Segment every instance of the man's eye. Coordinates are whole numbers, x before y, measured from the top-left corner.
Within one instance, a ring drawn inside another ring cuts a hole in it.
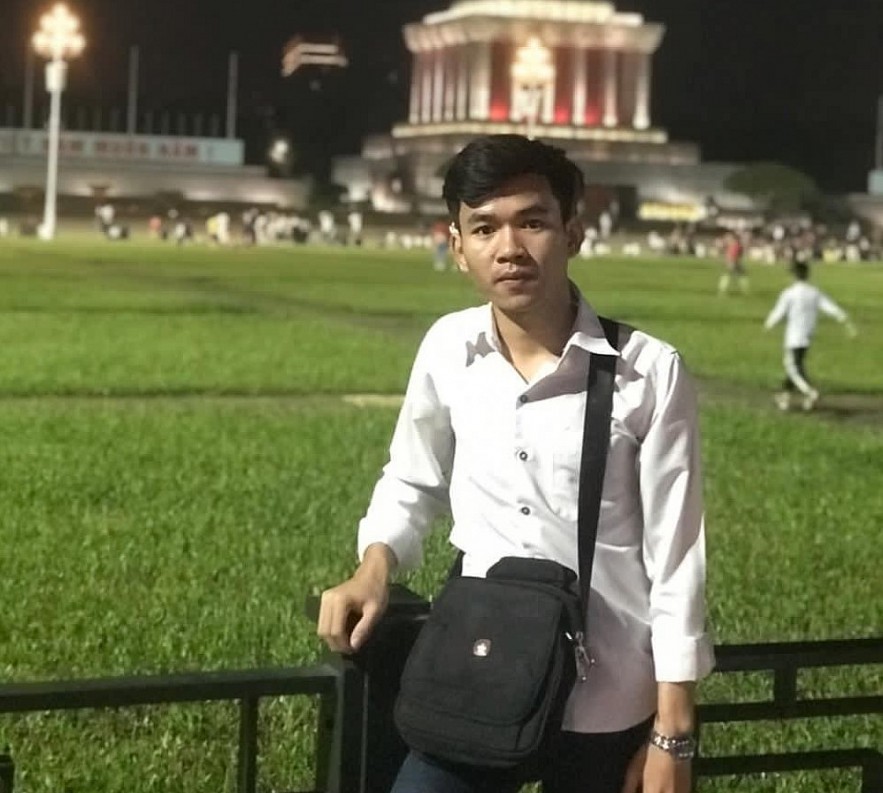
[[[473,234],[480,236],[486,236],[493,233],[493,229],[488,225],[484,225],[473,228]]]
[[[534,217],[533,219],[527,219],[524,223],[524,227],[531,230],[539,230],[545,227],[543,221]]]

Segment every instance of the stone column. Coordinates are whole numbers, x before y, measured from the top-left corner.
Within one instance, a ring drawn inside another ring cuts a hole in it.
[[[437,123],[442,121],[444,116],[445,60],[445,53],[444,49],[440,48],[433,52],[434,66],[433,84],[432,91],[433,96],[432,107],[432,121]]]
[[[414,52],[412,58],[412,67],[410,99],[409,120],[409,124],[419,124],[421,117],[421,91],[423,76],[423,57],[421,52]]]
[[[619,123],[617,107],[618,101],[618,52],[612,48],[604,51],[604,102],[603,125],[607,127],[616,127]]]
[[[555,76],[554,85],[553,112],[553,123],[557,125],[566,124],[571,124],[574,87],[574,47],[555,47],[554,52]]]
[[[461,120],[467,119],[469,114],[469,60],[470,51],[467,45],[462,45],[456,48],[457,78],[456,119]]]
[[[574,49],[574,83],[572,109],[572,119],[571,123],[575,126],[585,126],[587,83],[587,65],[586,50],[580,46]]]
[[[444,121],[453,121],[456,115],[457,92],[458,84],[458,71],[457,60],[459,53],[459,48],[451,47],[446,47],[444,51],[445,98],[444,103]]]
[[[469,118],[475,120],[488,120],[490,113],[491,78],[492,51],[490,42],[479,42],[472,45],[471,77],[470,94]]]
[[[651,82],[651,57],[649,53],[638,53],[637,72],[636,103],[633,125],[637,130],[644,130],[650,128],[650,104]]]
[[[433,63],[434,52],[427,50],[420,52],[421,68],[421,110],[420,117],[421,123],[426,124],[431,122],[432,118]]]
[[[489,120],[494,121],[508,121],[511,117],[514,82],[511,71],[515,48],[514,41],[496,40],[491,45],[490,89]]]

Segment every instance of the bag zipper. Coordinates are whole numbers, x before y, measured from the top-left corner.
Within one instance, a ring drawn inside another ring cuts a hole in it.
[[[565,607],[565,611],[568,615],[568,620],[574,628],[573,634],[565,630],[564,635],[573,646],[577,675],[577,683],[585,682],[592,667],[596,665],[596,660],[589,652],[585,643],[585,634],[581,628],[582,622],[582,609],[578,607],[574,608],[572,602],[562,596],[562,590],[556,586],[538,582],[532,582],[521,579],[502,579],[487,579],[492,580],[515,582],[534,588],[556,596]]]
[[[578,682],[585,682],[589,672],[596,663],[596,661],[589,653],[585,645],[584,636],[583,632],[579,631],[572,636],[568,633],[565,634],[568,639],[573,642]]]

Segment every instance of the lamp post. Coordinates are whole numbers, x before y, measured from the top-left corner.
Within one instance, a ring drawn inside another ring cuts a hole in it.
[[[46,89],[50,96],[50,105],[47,174],[43,223],[39,230],[40,237],[47,240],[54,239],[57,222],[57,185],[60,129],[61,123],[61,96],[66,82],[67,60],[80,54],[85,46],[85,39],[79,31],[79,21],[62,3],[58,3],[47,13],[42,16],[39,29],[33,38],[33,45],[37,53],[48,60],[46,67]]]
[[[544,94],[547,88],[555,79],[555,69],[550,52],[535,36],[522,46],[517,49],[511,70],[514,84],[526,95],[526,99],[527,137],[534,138],[535,129],[539,118]]]

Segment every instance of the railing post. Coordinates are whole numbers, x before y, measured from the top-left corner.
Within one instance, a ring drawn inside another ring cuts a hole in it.
[[[331,793],[388,793],[408,750],[394,728],[393,707],[403,666],[429,607],[429,602],[402,586],[392,585],[387,612],[362,650],[354,656],[336,657],[333,662],[339,674],[336,697],[323,697],[320,704],[317,747],[317,774],[316,789]],[[318,601],[308,602],[307,612],[315,619],[318,612]]]
[[[778,705],[788,705],[792,704],[796,701],[797,693],[797,669],[793,667],[775,669],[774,680],[773,701]]]
[[[331,661],[338,670],[336,693],[332,696],[323,697],[320,703],[317,746],[316,789],[325,793],[365,793],[364,780],[365,747],[364,732],[365,708],[365,677],[349,657],[338,656]]]
[[[881,793],[883,790],[883,753],[876,750],[864,765],[862,771],[862,782],[861,793]]]
[[[255,697],[245,697],[239,702],[240,710],[238,764],[237,775],[237,793],[255,793],[257,780],[258,724],[259,700]]]
[[[318,711],[315,762],[315,780],[314,789],[323,793],[333,793],[330,784],[334,750],[336,721],[335,723],[337,693],[333,694],[325,694],[320,697]]]
[[[407,752],[407,748],[397,731],[393,717],[394,705],[399,690],[401,676],[408,656],[430,608],[429,603],[403,587],[391,590],[388,619],[380,624],[371,640],[354,660],[365,673],[365,697],[366,701],[365,734],[366,761],[365,766],[366,793],[389,793]]]
[[[11,755],[3,752],[0,756],[0,793],[13,793],[14,775],[14,764]]]

